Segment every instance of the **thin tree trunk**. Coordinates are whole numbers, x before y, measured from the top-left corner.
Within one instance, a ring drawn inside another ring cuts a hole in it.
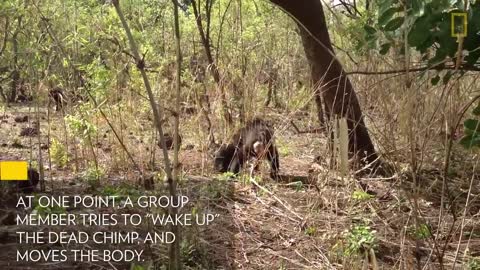
[[[115,130],[112,123],[111,123],[102,109],[98,109],[103,117],[112,130],[116,138],[124,150],[134,166],[138,169],[143,179],[143,171],[139,164],[135,162],[134,158],[128,150],[123,141],[122,129],[120,129],[120,134]],[[58,47],[61,54],[67,59],[68,59],[66,51],[62,44],[60,43],[52,29],[48,23],[48,21],[41,11],[39,7],[35,6],[40,15],[42,19],[46,24],[47,33],[55,43]],[[78,87],[85,87],[86,83],[82,76],[80,71],[71,63],[70,64],[74,72],[74,74],[76,83],[75,88],[78,89]],[[65,142],[66,152],[68,153],[69,146],[68,143],[68,135],[64,115],[65,117],[65,111],[63,108],[61,111],[62,115],[61,119],[62,119],[65,137]],[[75,171],[78,172],[80,167],[78,161],[77,148],[75,142],[73,146],[75,161]],[[96,107],[98,107],[96,101],[93,97],[91,93],[87,90],[86,92]]]
[[[177,198],[176,184],[177,180],[179,165],[178,157],[180,144],[179,137],[179,113],[181,89],[181,68],[182,60],[180,38],[180,30],[178,8],[176,0],[172,0],[174,11],[174,25],[175,37],[176,59],[176,82],[175,86],[176,90],[176,99],[175,97],[176,108],[174,120],[174,146],[173,169],[173,173],[174,181],[169,181],[169,192],[172,197]],[[180,243],[181,242],[179,225],[172,225],[170,229],[172,233],[176,236],[176,240],[169,246],[169,269],[174,270],[178,270],[182,268],[181,264]],[[178,209],[175,207],[171,207],[170,210],[172,217],[178,215]],[[176,204],[176,199],[173,200]]]
[[[378,157],[364,122],[363,115],[356,95],[352,85],[345,72],[341,64],[335,56],[329,35],[321,2],[317,0],[305,0],[301,2],[290,0],[269,0],[273,3],[279,6],[292,17],[298,23],[305,52],[311,68],[311,76],[315,86],[315,91],[316,95],[322,95],[326,107],[327,115],[334,114],[347,119],[349,132],[349,151],[351,155],[355,155],[367,164],[376,161]]]
[[[41,146],[40,117],[38,96],[36,96],[35,99],[35,108],[36,120],[39,124],[38,126],[38,130],[39,130],[37,138],[38,156],[38,165],[40,181],[40,188],[41,192],[45,192],[45,181],[44,164]],[[39,93],[39,86],[37,89],[37,93]]]
[[[22,24],[22,18],[21,16],[17,18],[17,28],[12,36],[12,40],[13,60],[13,68],[11,86],[11,90],[8,97],[8,102],[15,102],[15,101],[17,94],[17,90],[19,86],[20,77],[20,73],[18,69],[18,53],[19,55],[18,46],[18,35],[20,32]]]
[[[328,112],[324,111],[324,108],[322,100],[321,94],[316,94],[315,97],[315,101],[317,109],[317,117],[321,127],[325,127],[326,121],[325,119],[326,117],[328,122],[330,118]]]
[[[172,169],[171,164],[167,148],[161,119],[163,119],[164,113],[164,109],[161,103],[156,103],[152,89],[147,75],[145,69],[145,65],[144,61],[141,57],[136,43],[126,20],[120,7],[119,0],[113,0],[112,2],[120,19],[129,41],[130,46],[138,68],[142,76],[145,87],[153,113],[154,121],[160,137],[160,142],[164,158],[165,169],[170,195],[174,201],[172,205],[177,205],[177,200],[178,200],[176,188],[177,176],[173,173],[177,171]],[[175,270],[181,269],[181,262],[179,246],[180,238],[178,224],[172,224],[170,230],[175,234],[176,240],[169,248],[170,260],[168,269]],[[169,213],[174,219],[178,209],[170,205],[169,209]],[[176,5],[175,1],[172,1],[175,8],[174,10],[176,18],[178,16],[178,8]],[[180,74],[177,74],[177,84],[179,79]],[[178,141],[176,140],[176,145],[178,145]]]
[[[209,22],[209,18],[211,9],[208,5],[212,5],[211,2],[207,1],[207,30],[205,31],[203,26],[202,19],[200,14],[199,5],[197,8],[197,4],[195,0],[192,0],[192,4],[193,10],[195,17],[197,26],[200,36],[202,44],[204,48],[206,57],[210,68],[211,74],[220,91],[220,96],[223,114],[228,126],[229,125],[233,124],[233,120],[228,108],[223,81],[221,79],[220,73],[217,66],[212,54],[211,49],[210,39]]]
[[[6,16],[5,21],[4,34],[2,44],[0,48],[0,56],[2,56],[7,46],[9,26],[9,18],[7,17]],[[0,85],[0,96],[8,106],[8,99],[7,94],[4,93],[2,88]],[[5,67],[0,67],[0,75],[2,75],[9,70],[8,66],[3,66]],[[3,80],[5,79],[1,79],[0,82]]]

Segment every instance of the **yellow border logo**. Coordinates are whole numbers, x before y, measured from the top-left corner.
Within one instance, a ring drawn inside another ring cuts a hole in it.
[[[17,180],[28,180],[28,175],[27,171],[28,169],[28,165],[27,161],[0,161],[0,180],[2,181]]]
[[[456,38],[465,37],[467,36],[467,13],[465,12],[453,12],[451,15],[451,36]],[[455,23],[455,21],[456,17],[460,17],[462,21],[462,25],[457,25],[457,29]],[[463,31],[459,32],[456,31],[458,29]]]

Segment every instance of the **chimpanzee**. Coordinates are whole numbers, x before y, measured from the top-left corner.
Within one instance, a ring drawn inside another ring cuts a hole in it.
[[[20,103],[24,103],[33,101],[33,96],[29,93],[27,84],[26,84],[24,80],[20,80],[20,81],[17,85],[16,91],[17,95],[15,100]]]
[[[31,102],[33,99],[33,97],[24,93],[21,93],[17,95],[16,100],[17,102],[22,103]]]
[[[278,177],[279,166],[279,158],[278,151],[274,142],[274,130],[268,123],[258,118],[256,118],[249,122],[242,128],[235,133],[230,143],[220,147],[215,156],[214,165],[216,170],[220,172],[225,172],[229,171],[234,173],[238,173],[249,159],[253,157],[258,159],[263,158],[266,156],[270,163],[271,167],[271,177],[275,179]]]
[[[55,111],[59,111],[64,105],[65,101],[66,103],[64,92],[63,94],[63,89],[59,87],[56,87],[49,91],[49,97],[54,100],[55,104]]]

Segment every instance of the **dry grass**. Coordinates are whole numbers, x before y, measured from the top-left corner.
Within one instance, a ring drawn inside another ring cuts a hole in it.
[[[451,110],[456,111],[477,92],[473,76],[448,85],[432,87],[423,82],[413,84],[414,99],[405,94],[404,82],[399,77],[377,76],[364,77],[352,76],[373,138],[379,151],[394,170],[392,175],[377,176],[371,175],[342,177],[328,166],[329,156],[325,135],[316,133],[297,134],[289,121],[293,121],[302,131],[317,128],[313,106],[307,106],[312,96],[301,93],[290,99],[290,107],[281,110],[264,108],[254,114],[261,115],[274,123],[281,157],[281,172],[285,180],[277,183],[267,179],[267,168],[263,168],[258,184],[269,191],[264,190],[246,179],[223,180],[211,170],[211,151],[207,148],[204,118],[200,113],[182,116],[183,148],[181,152],[182,173],[181,192],[191,197],[195,208],[222,215],[211,227],[185,227],[182,249],[186,267],[192,269],[344,269],[373,269],[374,261],[367,262],[361,249],[349,255],[347,236],[355,226],[366,225],[375,237],[375,260],[379,269],[440,269],[439,257],[443,258],[444,269],[452,269],[456,257],[455,269],[467,269],[468,262],[480,255],[480,216],[478,153],[464,150],[454,142],[447,178],[450,198],[443,190],[445,147],[445,120],[451,118]],[[112,119],[127,148],[144,169],[162,171],[160,153],[153,140],[155,136],[146,111],[141,105],[124,111],[111,109]],[[128,159],[104,121],[98,116],[91,116],[99,131],[95,141],[97,159],[106,172],[105,181],[117,185],[124,183],[135,183],[137,175]],[[60,170],[54,163],[46,178],[54,180],[46,186],[54,194],[68,192],[89,193],[88,184],[76,179],[81,173],[74,171],[75,160],[84,168],[92,157],[88,149],[69,137],[69,167]],[[14,159],[31,156],[36,160],[37,150],[30,151],[31,139],[18,137],[19,129],[27,124],[13,124],[13,116],[26,114],[26,107],[8,108],[0,133],[2,159]],[[52,136],[63,142],[65,137],[60,114],[54,114],[51,123]],[[218,113],[211,116],[219,139],[225,140],[231,131],[225,132]],[[160,265],[166,258],[165,246],[153,246],[152,260]],[[361,199],[353,195],[361,189],[366,189],[374,196]],[[42,118],[42,143],[46,144],[47,124]],[[460,89],[452,102],[443,93],[455,90]],[[320,153],[324,162],[311,167],[314,157]],[[10,146],[15,140],[25,145],[25,149],[14,149]],[[263,100],[255,96],[249,104],[257,104]],[[77,159],[73,155],[72,145],[78,146]],[[163,193],[163,184],[157,183],[157,192]],[[7,248],[14,245],[9,238]],[[44,161],[48,153],[43,149]],[[414,160],[418,167],[412,170]],[[415,138],[410,137],[411,127]]]

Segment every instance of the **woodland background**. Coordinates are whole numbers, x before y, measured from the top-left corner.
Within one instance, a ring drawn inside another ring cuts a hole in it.
[[[479,166],[480,96],[478,78],[480,50],[480,1],[418,0],[301,1],[275,0],[270,1],[210,0],[195,1],[135,0],[110,1],[2,0],[0,4],[0,160],[27,159],[40,173],[39,194],[97,194],[127,196],[146,194],[186,194],[196,203],[188,211],[210,211],[222,214],[221,222],[210,227],[170,228],[182,239],[171,246],[149,246],[147,262],[131,264],[105,264],[22,265],[13,263],[16,227],[9,221],[10,209],[2,209],[0,266],[9,269],[206,269],[480,269],[480,173]],[[220,144],[228,141],[237,129],[253,117],[261,117],[274,125],[282,178],[279,182],[269,179],[267,166],[254,176],[247,171],[239,176],[216,173],[212,167],[213,154]],[[373,151],[381,161],[379,168],[351,159],[350,168],[343,152],[351,149]],[[160,139],[174,144],[175,133],[180,133],[182,141],[178,152],[157,146]],[[57,112],[50,92],[56,88],[62,89],[63,106]],[[331,89],[341,89],[358,98],[358,104],[337,102],[341,91]],[[462,17],[451,17],[458,12],[466,14],[468,30],[465,37],[452,37],[466,29]],[[44,214],[56,211],[86,211],[81,209],[34,209]],[[343,129],[336,122],[338,118],[348,118],[348,133]],[[369,142],[354,131],[363,127],[368,129]],[[364,119],[365,125],[353,125],[351,120]],[[3,199],[12,192],[3,186]],[[165,229],[146,226],[145,231]],[[159,136],[159,125],[164,134]]]

